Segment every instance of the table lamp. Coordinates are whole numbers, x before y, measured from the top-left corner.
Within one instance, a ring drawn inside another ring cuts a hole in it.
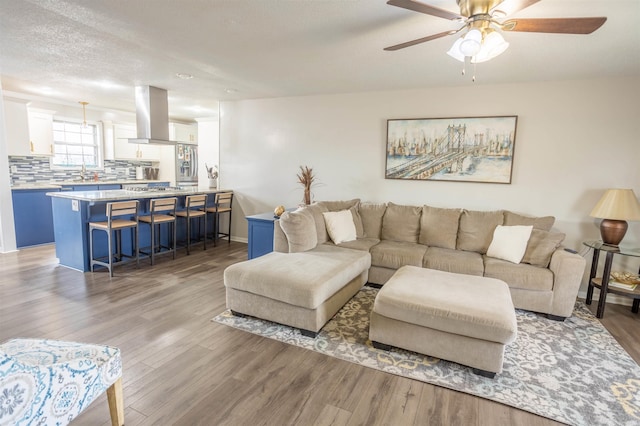
[[[600,225],[600,229],[602,241],[606,244],[614,246],[618,246],[620,242],[623,238],[628,228],[627,220],[640,220],[640,204],[632,189],[608,189],[591,212],[589,216],[603,219]]]

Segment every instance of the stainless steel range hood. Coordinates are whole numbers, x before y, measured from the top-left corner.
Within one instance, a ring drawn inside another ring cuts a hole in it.
[[[149,86],[136,86],[135,91],[136,111],[137,133],[137,138],[133,139],[128,139],[128,143],[145,144],[151,144],[174,145],[177,143],[169,140],[168,102],[167,90]]]

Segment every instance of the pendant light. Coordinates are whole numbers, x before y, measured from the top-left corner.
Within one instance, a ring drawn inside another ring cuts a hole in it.
[[[86,106],[88,103],[89,102],[82,101],[78,102],[82,105],[83,111],[83,122],[82,126],[83,128],[87,128],[86,113]]]

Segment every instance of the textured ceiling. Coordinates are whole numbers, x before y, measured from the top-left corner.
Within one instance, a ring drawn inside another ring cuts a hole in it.
[[[601,29],[590,35],[504,33],[511,46],[504,54],[491,61],[477,66],[475,84],[471,81],[469,68],[465,77],[461,75],[462,64],[445,55],[456,36],[451,36],[394,52],[383,51],[384,47],[459,27],[458,23],[387,5],[383,0],[0,0],[0,72],[3,90],[43,96],[68,102],[87,101],[91,105],[130,111],[134,110],[134,85],[151,85],[167,89],[169,93],[169,107],[172,118],[183,119],[210,116],[217,110],[217,100],[224,100],[418,88],[432,86],[454,86],[640,75],[640,2],[636,0],[543,0],[518,13],[514,17],[562,17],[607,16],[608,20]],[[458,12],[455,0],[423,0],[428,4]],[[192,74],[194,79],[182,80],[175,73]]]

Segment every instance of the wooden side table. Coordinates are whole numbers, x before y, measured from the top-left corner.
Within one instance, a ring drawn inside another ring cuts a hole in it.
[[[630,290],[609,286],[611,271],[611,267],[614,255],[619,255],[636,257],[640,258],[640,248],[634,248],[623,246],[613,246],[605,244],[601,241],[584,241],[584,245],[594,250],[588,287],[585,303],[589,305],[592,303],[594,287],[600,289],[600,293],[596,317],[602,318],[604,314],[606,299],[608,293],[616,294],[634,299],[632,309],[632,313],[638,313],[640,305],[640,284],[634,290]],[[599,257],[602,250],[606,253],[604,269],[601,277],[596,277],[597,273]]]

